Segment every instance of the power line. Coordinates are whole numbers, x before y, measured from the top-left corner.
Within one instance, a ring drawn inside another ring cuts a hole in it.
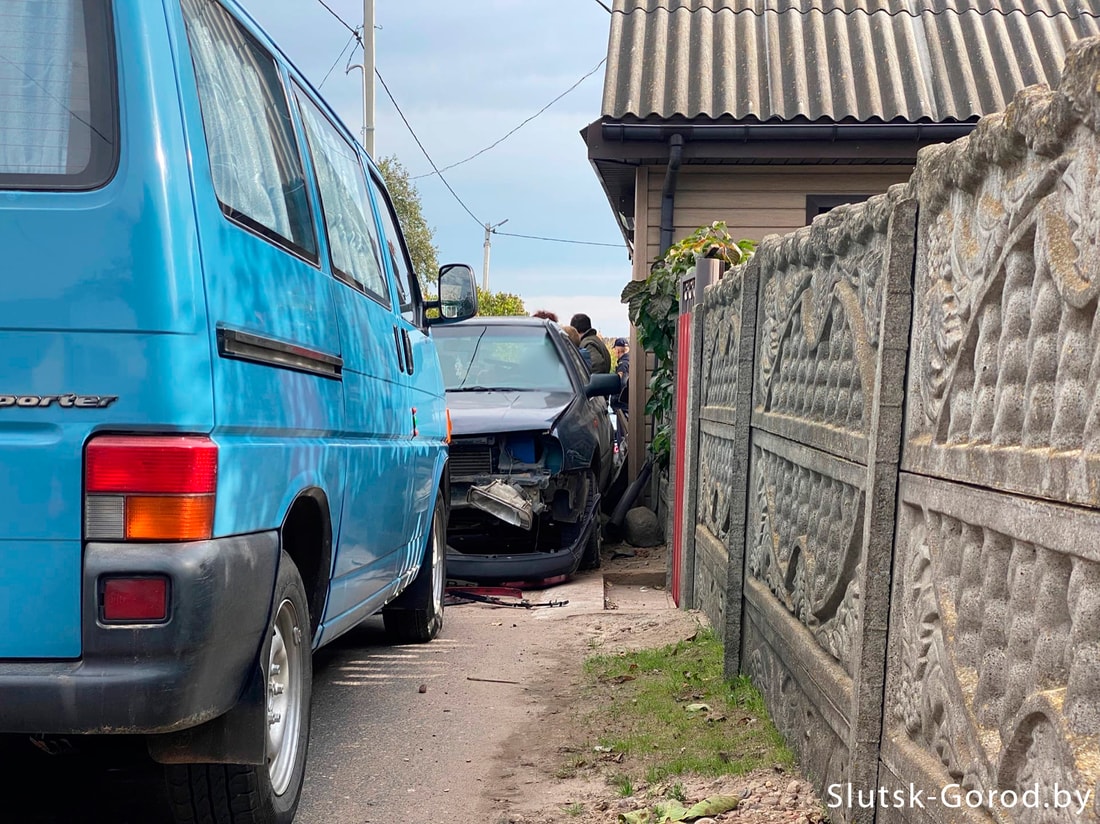
[[[619,244],[595,242],[583,241],[537,236],[496,231],[494,229],[494,234],[511,237],[551,242],[603,247],[620,248],[626,248],[625,244]]]
[[[474,159],[497,146],[530,122],[538,117],[557,102],[574,90],[585,80],[597,72],[606,62],[606,56],[592,69],[579,79],[571,86],[522,122],[493,143],[468,157],[444,167],[441,171],[447,171],[470,161]],[[430,172],[410,178],[415,180],[431,176],[439,172]]]
[[[352,35],[344,46],[318,86],[318,91],[322,88],[336,66],[344,55],[348,48],[359,36],[358,31],[354,31]]]
[[[599,64],[581,78],[568,89],[496,142],[468,158],[440,170],[429,154],[397,102],[377,67],[374,70],[389,99],[416,143],[433,169],[434,175],[438,176],[453,197],[470,217],[482,228],[486,225],[477,217],[457,194],[447,180],[443,177],[442,172],[466,162],[496,146],[520,128],[543,113],[547,109],[578,86],[582,82],[597,71],[606,61],[605,57]],[[549,242],[617,248],[625,248],[625,244],[613,244],[543,237],[498,231],[494,229],[492,233],[505,236]],[[348,24],[323,0],[317,1],[351,33],[353,40],[363,43],[359,30]],[[346,43],[336,61],[326,75],[325,80],[348,48]],[[602,7],[611,12],[600,0],[596,0]]]
[[[435,172],[451,194],[467,213],[480,227],[484,227],[484,223],[476,217],[472,211],[466,205],[443,176],[404,114],[378,69],[375,66],[374,71],[391,102],[397,111],[413,138]],[[363,44],[359,31],[352,27],[345,21],[323,0],[317,0],[321,5],[351,33],[354,39]]]
[[[323,0],[318,0],[319,3],[337,20],[347,29],[352,33],[354,37],[362,43],[359,32],[345,21]]]
[[[480,227],[484,228],[485,224],[470,210],[443,176],[417,135],[392,94],[379,71],[375,67],[375,72],[387,95],[418,146],[447,189],[466,212]]]
[[[610,14],[613,13],[611,8],[606,5],[602,0],[593,0],[603,8]]]

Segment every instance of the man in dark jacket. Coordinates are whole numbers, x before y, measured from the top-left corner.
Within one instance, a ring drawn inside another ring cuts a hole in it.
[[[580,348],[589,352],[590,369],[593,374],[611,373],[611,357],[607,346],[593,328],[589,316],[579,313],[572,317],[570,325],[580,333],[581,337]]]
[[[615,373],[620,377],[622,388],[620,394],[611,398],[611,409],[615,413],[617,422],[616,433],[616,443],[621,443],[628,430],[630,361],[629,346],[626,338],[619,337],[614,340],[613,346],[616,358]]]

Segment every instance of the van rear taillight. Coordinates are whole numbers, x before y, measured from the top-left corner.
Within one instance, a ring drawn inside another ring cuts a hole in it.
[[[85,535],[92,540],[166,541],[200,540],[212,537],[217,474],[217,447],[209,438],[196,436],[106,436],[92,439],[87,446],[85,464]]]

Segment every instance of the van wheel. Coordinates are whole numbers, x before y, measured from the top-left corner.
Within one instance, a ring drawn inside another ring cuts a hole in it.
[[[444,614],[444,585],[445,581],[447,518],[443,498],[440,492],[436,500],[424,560],[413,582],[392,604],[383,610],[383,619],[385,628],[394,641],[401,643],[426,643],[436,637],[443,626]]]
[[[270,628],[261,655],[267,687],[267,724],[266,763],[262,765],[198,764],[166,767],[166,776],[174,820],[180,824],[290,824],[295,817],[304,777],[309,735],[312,677],[312,657],[309,616],[305,589],[295,564],[287,553],[282,552],[274,594]]]

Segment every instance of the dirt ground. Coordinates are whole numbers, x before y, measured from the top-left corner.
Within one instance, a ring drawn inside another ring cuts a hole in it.
[[[547,668],[556,674],[528,690],[528,697],[538,708],[530,724],[508,738],[499,757],[490,795],[494,812],[491,824],[609,824],[617,821],[620,814],[650,806],[666,796],[674,783],[680,783],[688,805],[717,794],[741,798],[737,809],[700,822],[722,821],[749,824],[777,824],[781,822],[823,822],[822,806],[808,783],[798,773],[778,767],[730,779],[684,777],[653,787],[637,781],[630,797],[623,797],[611,777],[621,772],[615,754],[581,751],[590,748],[580,706],[584,698],[583,662],[589,656],[665,646],[690,637],[707,623],[702,613],[677,610],[665,590],[665,548],[637,549],[625,546],[605,547],[603,569],[604,609],[583,611],[567,616],[544,615],[546,632],[540,640]],[[584,761],[584,769],[572,770],[569,766]]]

